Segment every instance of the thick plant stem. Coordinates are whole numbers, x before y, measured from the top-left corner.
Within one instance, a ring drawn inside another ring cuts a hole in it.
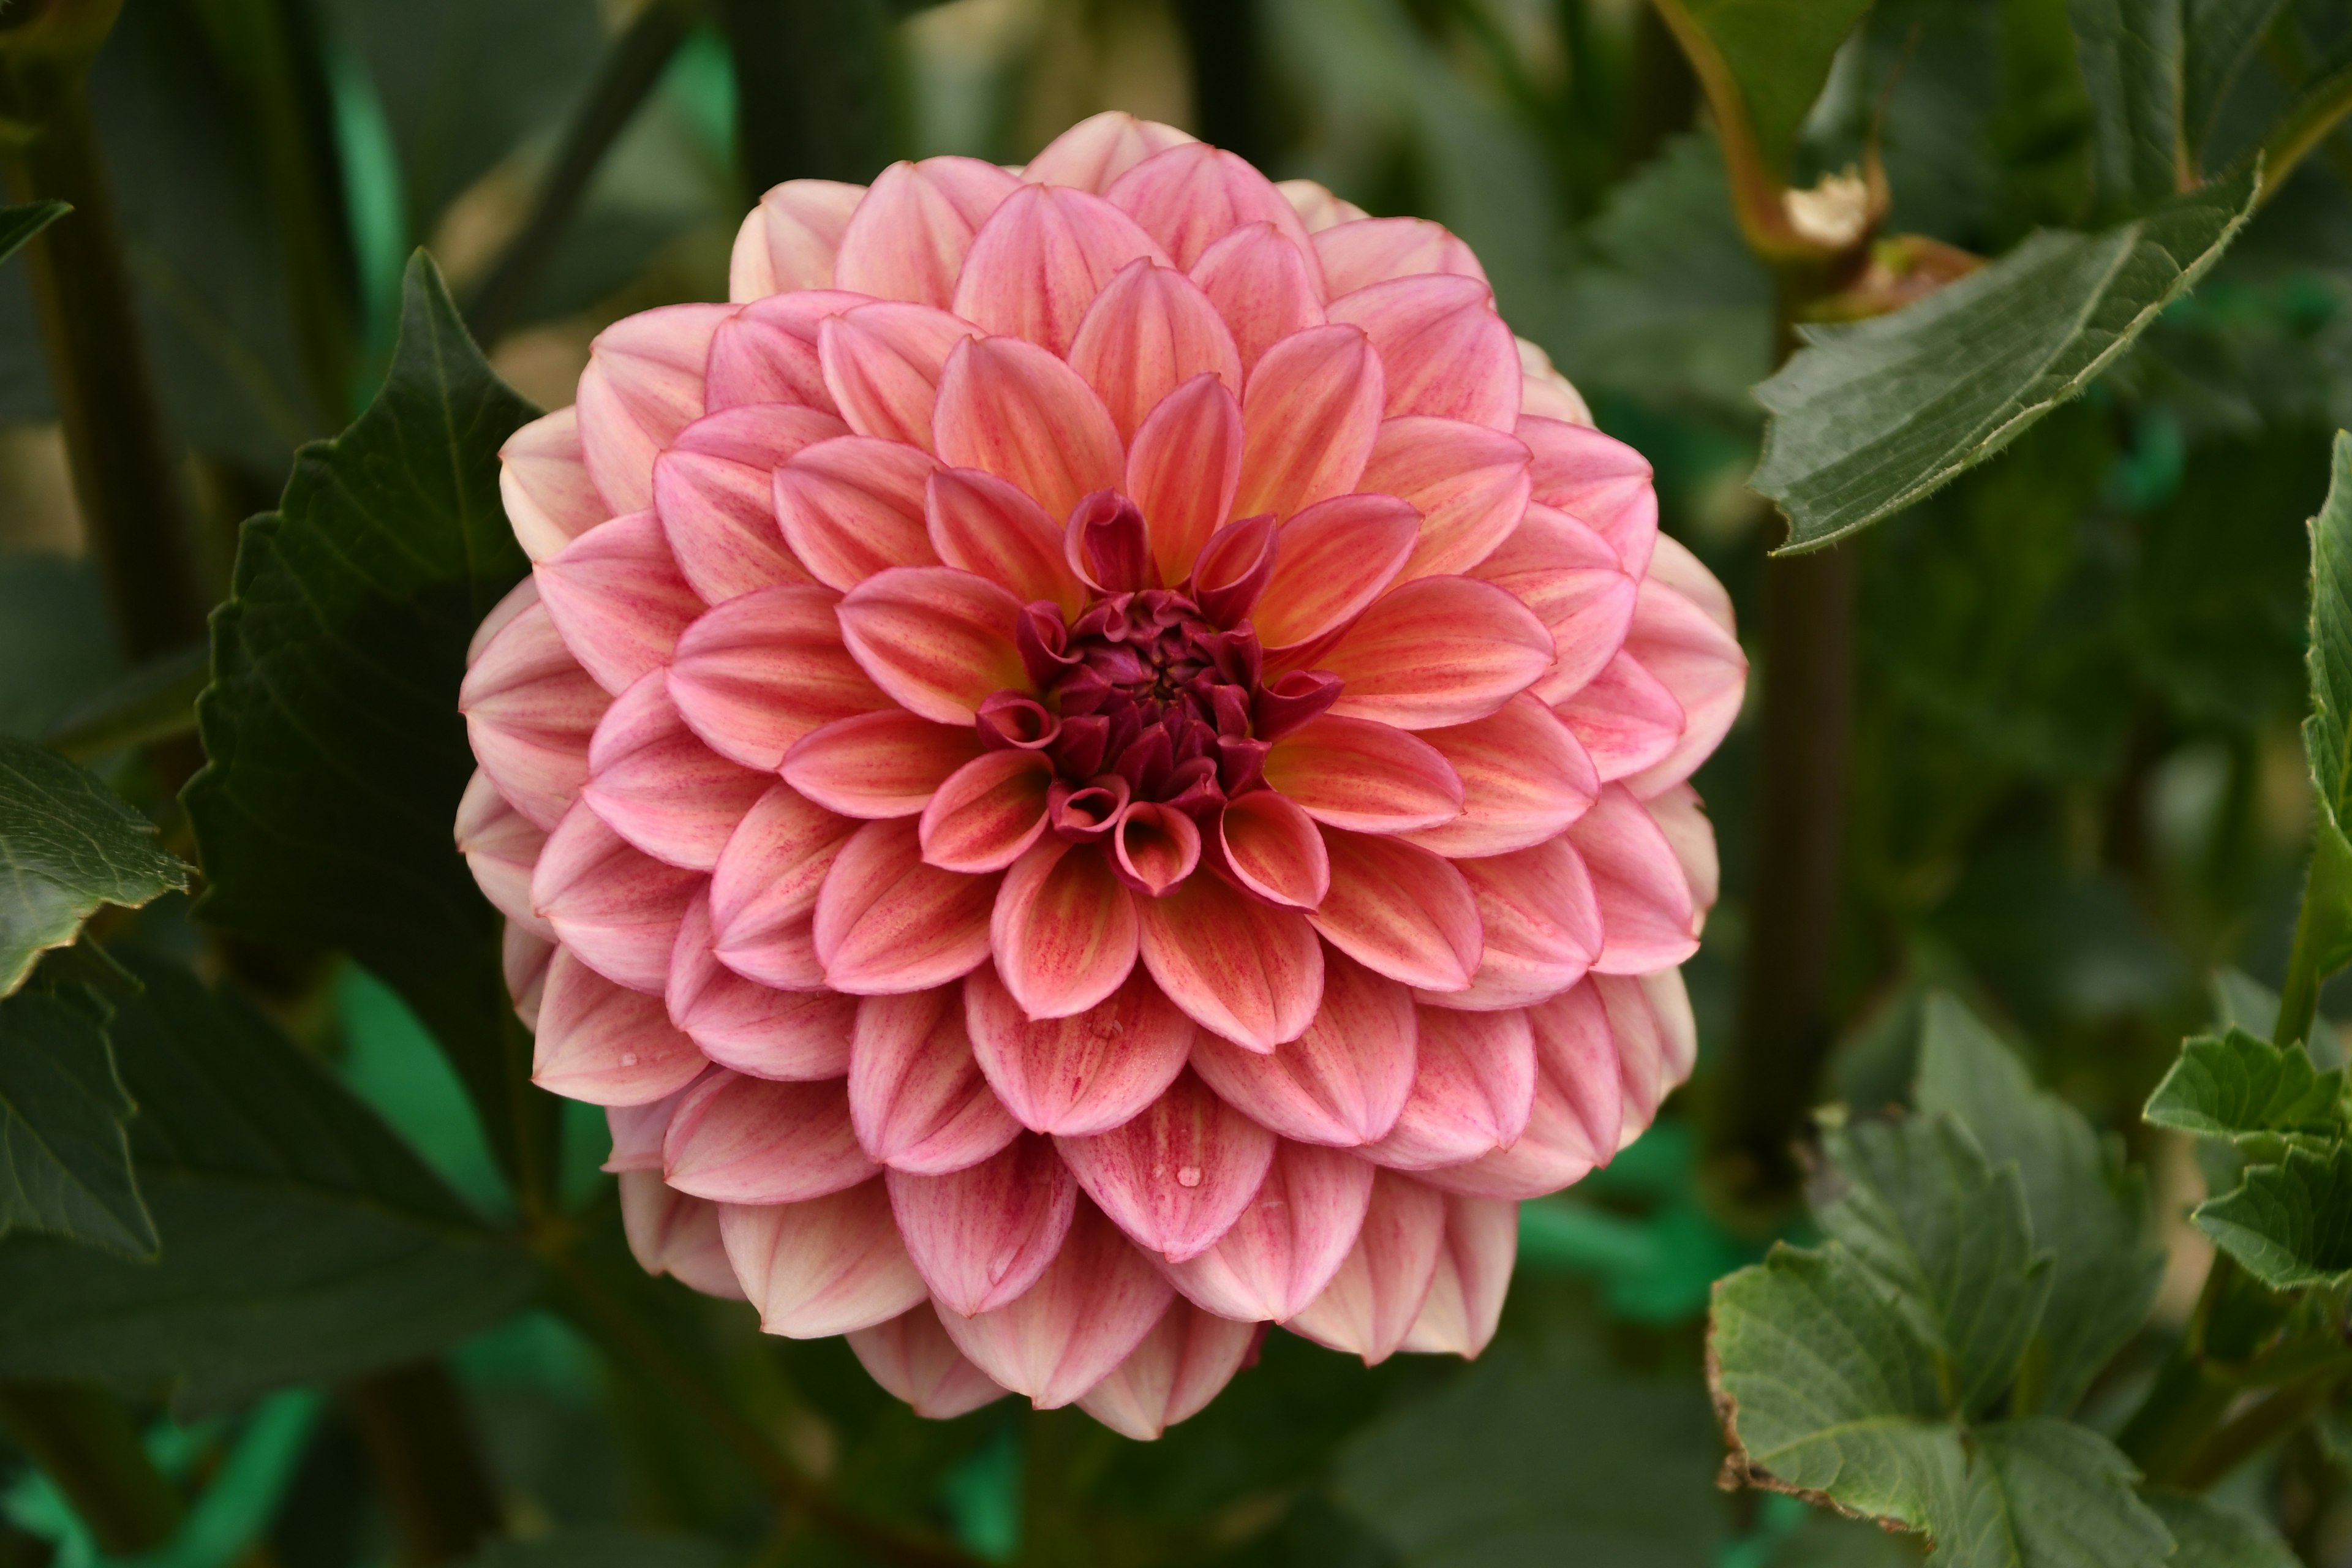
[[[446,1367],[438,1362],[417,1362],[386,1369],[358,1380],[345,1390],[345,1400],[370,1458],[383,1501],[394,1524],[402,1568],[424,1568],[465,1558],[500,1527],[499,1509],[460,1395]]]
[[[170,1541],[179,1528],[184,1510],[179,1496],[149,1459],[137,1428],[119,1400],[95,1386],[77,1384],[0,1381],[0,1426],[57,1487],[107,1554],[126,1556],[150,1551]]]
[[[2300,1044],[2307,1036],[2316,1015],[2320,984],[2319,957],[2315,944],[2314,902],[2307,891],[2297,919],[2273,1032],[2273,1044],[2283,1047]]]

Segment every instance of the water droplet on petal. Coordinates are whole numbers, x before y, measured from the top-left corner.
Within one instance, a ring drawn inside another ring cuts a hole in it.
[[[1194,1188],[1200,1185],[1203,1178],[1203,1173],[1201,1167],[1194,1165],[1188,1165],[1178,1168],[1177,1180],[1180,1185],[1188,1189]]]
[[[636,1052],[624,1052],[621,1058],[621,1065],[625,1067],[635,1067],[640,1059]]]

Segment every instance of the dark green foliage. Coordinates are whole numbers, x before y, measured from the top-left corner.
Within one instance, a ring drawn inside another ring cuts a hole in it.
[[[157,1247],[153,1224],[141,1198],[124,1130],[133,1107],[116,1072],[101,1005],[31,992],[0,1000],[0,1237],[16,1230],[47,1234],[131,1257],[151,1258]]]
[[[186,888],[189,869],[153,842],[153,826],[87,772],[28,742],[0,736],[0,997],[21,987],[41,952],[69,943],[101,903],[137,907],[172,889]]]

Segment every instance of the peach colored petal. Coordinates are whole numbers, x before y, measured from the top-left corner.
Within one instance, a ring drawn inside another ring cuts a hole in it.
[[[1183,582],[1206,541],[1232,516],[1242,471],[1244,440],[1242,405],[1217,376],[1204,373],[1191,379],[1163,399],[1139,426],[1127,458],[1125,488],[1147,520],[1154,558],[1164,582]]]
[[[1233,1321],[1178,1300],[1171,1303],[1158,1324],[1123,1362],[1079,1397],[1080,1407],[1110,1429],[1137,1441],[1151,1441],[1206,1405],[1242,1368],[1253,1362],[1262,1330],[1254,1323]]]
[[[1092,1136],[1057,1136],[1055,1145],[1086,1192],[1138,1247],[1176,1262],[1200,1255],[1223,1237],[1258,1192],[1274,1154],[1276,1137],[1265,1128],[1215,1096],[1196,1076],[1184,1072],[1140,1114],[1118,1127]]]
[[[1661,579],[1663,566],[1683,580],[1696,579],[1696,594],[1710,598],[1723,590],[1679,542],[1662,536],[1656,542],[1652,576],[1642,584],[1625,647],[1673,694],[1685,719],[1681,736],[1667,755],[1627,780],[1636,795],[1651,795],[1685,778],[1717,747],[1736,717],[1745,694],[1748,662],[1729,626],[1727,605],[1718,619],[1700,600]]]
[[[1625,570],[1613,547],[1585,525],[1548,505],[1529,503],[1514,531],[1469,574],[1511,592],[1542,621],[1554,638],[1555,662],[1530,691],[1546,703],[1564,701],[1600,673],[1623,647],[1638,593],[1638,580]]]
[[[966,1317],[1003,1307],[1029,1290],[1058,1255],[1071,1228],[1077,1200],[1077,1185],[1048,1140],[1026,1133],[987,1160],[960,1171],[935,1175],[895,1171],[887,1178],[892,1206],[911,1258],[944,1312]]]
[[[1167,897],[1139,901],[1141,952],[1145,965],[1166,995],[1202,1026],[1247,1047],[1266,1051],[1298,1036],[1312,1020],[1319,1003],[1323,974],[1322,952],[1306,916],[1260,904],[1213,873],[1191,877]]]
[[[1163,149],[1196,140],[1177,127],[1140,119],[1120,110],[1106,110],[1083,120],[1065,131],[1036,155],[1021,174],[1025,181],[1067,186],[1100,195],[1131,167]]]
[[[896,567],[858,584],[838,605],[843,643],[876,684],[908,710],[941,723],[971,725],[986,698],[1007,688],[1026,689],[1029,682],[1013,638],[1021,606],[1005,589],[980,575],[946,567]]]
[[[1357,494],[1332,498],[1297,512],[1281,526],[1274,575],[1253,617],[1263,644],[1269,651],[1302,647],[1342,627],[1370,605],[1393,582],[1414,550],[1422,530],[1422,517],[1411,504],[1388,495]]]
[[[1141,972],[1134,972],[1109,995],[1084,1012],[1055,1019],[1030,1016],[992,968],[982,967],[966,980],[963,993],[968,1029],[975,1055],[998,1096],[1023,1124],[1036,1131],[1080,1136],[1107,1131],[1141,1112],[1169,1087],[1184,1065],[1195,1027]]]
[[[501,974],[513,1005],[515,1015],[527,1029],[536,1032],[547,972],[556,949],[554,943],[538,935],[516,921],[506,921],[501,935]]]
[[[759,588],[814,580],[782,541],[776,523],[772,471],[811,445],[846,434],[846,428],[831,414],[784,404],[751,404],[714,413],[687,426],[655,466],[656,510],[680,573],[700,600],[714,605]]]
[[[1621,651],[1594,677],[1553,708],[1555,712],[1577,736],[1591,756],[1600,779],[1611,781],[1639,775],[1650,768],[1664,765],[1672,756],[1689,721],[1671,690],[1629,651]]]
[[[1010,483],[978,469],[950,468],[930,474],[923,507],[929,540],[938,558],[947,565],[977,574],[1006,589],[1021,605],[1049,599],[1072,617],[1083,608],[1087,593],[1066,561],[1064,529],[1027,495]]]
[[[1378,283],[1329,301],[1328,319],[1360,326],[1378,351],[1384,369],[1387,414],[1392,417],[1423,416],[1461,421],[1508,434],[1518,420],[1522,375],[1515,337],[1494,309],[1491,293],[1483,279],[1430,272]]]
[[[653,1172],[625,1173],[618,1184],[625,1236],[635,1261],[651,1276],[669,1275],[694,1290],[724,1299],[740,1300],[743,1294],[725,1255],[719,1232],[717,1205],[669,1188]]]
[[[980,332],[978,327],[958,316],[928,306],[893,301],[864,305],[824,320],[818,335],[819,356],[825,386],[849,428],[858,434],[929,450],[932,445],[932,411],[946,359],[955,344]]]
[[[713,752],[688,727],[668,697],[664,671],[650,670],[613,703],[592,738],[589,757],[591,773],[581,796],[593,812],[637,849],[670,865],[698,871],[711,870],[733,830],[773,781],[767,775],[742,767]]]
[[[1392,837],[1325,829],[1332,878],[1329,893],[1310,918],[1316,931],[1334,946],[1368,967],[1400,983],[1425,991],[1457,991],[1465,988],[1481,963],[1481,924],[1471,889],[1460,869],[1440,857]]]
[[[1244,362],[1216,306],[1182,273],[1139,259],[1118,272],[1099,292],[1076,332],[1067,353],[1070,364],[1102,399],[1122,440],[1131,442],[1146,417],[1171,393],[1198,374],[1213,374],[1236,396],[1244,386]]]
[[[786,585],[749,593],[705,614],[679,637],[668,679],[670,695],[688,724],[717,752],[748,767],[773,772],[793,744],[811,731],[837,719],[886,708],[889,700],[864,674],[844,646],[832,591],[817,586]]]
[[[567,406],[519,427],[499,449],[501,499],[518,542],[533,562],[556,554],[571,541],[612,516],[588,471],[581,447],[576,407]]]
[[[707,368],[706,405],[711,414],[744,405],[771,404],[795,405],[837,416],[840,412],[824,381],[819,348],[823,321],[872,300],[866,295],[827,289],[773,295],[746,306],[721,325],[712,338]]]
[[[1565,989],[1581,978],[1601,949],[1604,932],[1592,879],[1582,859],[1564,838],[1504,855],[1455,862],[1474,894],[1486,944],[1470,988],[1445,995],[1423,988],[1422,999],[1445,1006],[1488,1010],[1526,1006]]]
[[[1332,713],[1417,730],[1463,723],[1485,717],[1535,682],[1553,662],[1554,644],[1544,626],[1511,595],[1489,584],[1461,576],[1430,576],[1403,583],[1372,605],[1318,662],[1346,683]]]
[[[1029,1397],[1038,1409],[1055,1408],[1071,1403],[1110,1373],[1156,1325],[1174,1294],[1166,1280],[1092,1205],[1081,1202],[1058,1256],[1030,1289],[1008,1304],[971,1317],[943,1316],[941,1322],[961,1351],[992,1379]]]
[[[815,990],[823,986],[822,968],[814,955],[812,917],[822,882],[858,824],[821,808],[780,783],[770,789],[730,837],[712,878],[711,904],[715,954],[723,964],[751,981],[785,990]]]
[[[1313,235],[1340,223],[1359,221],[1369,216],[1359,206],[1339,197],[1320,183],[1301,177],[1277,182],[1276,187],[1298,215],[1304,226]]]
[[[1427,1007],[1420,1010],[1417,1065],[1412,1089],[1391,1133],[1360,1152],[1366,1159],[1392,1169],[1421,1171],[1458,1164],[1516,1142],[1526,1129],[1533,1102],[1537,1068],[1531,1027],[1524,1009],[1476,1013]]]
[[[1259,222],[1239,227],[1207,248],[1192,268],[1192,279],[1229,329],[1244,372],[1253,370],[1273,344],[1297,332],[1325,324],[1327,318],[1307,256],[1269,223]]]
[[[1320,903],[1329,889],[1329,860],[1314,818],[1296,802],[1273,790],[1260,790],[1232,799],[1217,819],[1223,863],[1246,889],[1273,903],[1309,910]]]
[[[712,337],[736,307],[679,303],[626,317],[607,328],[592,342],[590,362],[579,383],[576,408],[583,461],[612,516],[646,510],[652,504],[652,473],[655,458],[686,425],[705,414],[705,369]]]
[[[990,921],[997,973],[1007,991],[1031,1018],[1062,1018],[1086,1013],[1106,1000],[1127,981],[1139,951],[1139,928],[1136,901],[1119,880],[1102,847],[1048,837],[1040,840],[1007,872]]]
[[[1312,240],[1334,300],[1376,284],[1423,274],[1449,274],[1486,281],[1484,269],[1468,246],[1436,223],[1412,217],[1361,218],[1318,228]]]
[[[976,235],[955,293],[956,312],[992,334],[1022,338],[1056,355],[1076,359],[1070,352],[1082,321],[1113,278],[1131,262],[1167,264],[1167,254],[1122,212],[1091,192],[1030,183],[1005,199]]]
[[[1124,456],[1118,432],[1102,401],[1069,365],[1045,351],[1016,338],[968,339],[950,352],[932,420],[936,451],[947,466],[980,468],[1006,480],[1033,497],[1050,516],[1064,517],[1088,493],[1116,486],[1123,476]]]
[[[532,905],[571,952],[616,984],[657,995],[665,990],[669,955],[687,907],[704,879],[698,873],[659,862],[635,849],[583,802],[575,803],[550,835],[534,871],[531,887]]]
[[[788,290],[824,289],[832,287],[835,256],[853,214],[866,194],[866,187],[824,180],[802,179],[784,182],[769,189],[740,227],[730,258],[729,300],[741,304]]]
[[[1527,1127],[1511,1147],[1496,1150],[1468,1163],[1423,1173],[1423,1180],[1450,1192],[1495,1199],[1526,1199],[1557,1192],[1608,1161],[1620,1145],[1625,1109],[1618,1049],[1595,979],[1525,1010],[1534,1039],[1537,1079]]]
[[[648,510],[614,519],[587,532],[533,569],[541,601],[566,645],[591,676],[614,696],[667,661],[679,635],[706,607],[678,569],[657,515]]]
[[[1606,786],[1591,807],[1568,833],[1590,872],[1604,933],[1603,944],[1591,962],[1594,969],[1603,973],[1639,974],[1671,967],[1689,958],[1697,949],[1697,920],[1689,882],[1664,833],[1638,800],[1621,784]]]
[[[888,567],[934,564],[924,516],[924,490],[936,464],[917,447],[863,436],[851,436],[811,445],[772,473],[772,502],[781,535],[813,577],[828,587],[845,592]]]
[[[868,996],[858,1004],[848,1084],[850,1115],[861,1145],[873,1159],[890,1169],[937,1175],[979,1164],[1012,1142],[1022,1130],[985,1082],[967,1037],[960,987],[952,985],[905,995]]]
[[[673,953],[665,1000],[670,1019],[713,1062],[748,1076],[788,1081],[806,1081],[838,1078],[849,1071],[851,1032],[856,1008],[854,999],[827,993],[786,992],[743,978],[718,962],[708,891],[698,893],[682,921]]]
[[[1619,1135],[1621,1149],[1649,1126],[1664,1096],[1687,1079],[1696,1061],[1696,1024],[1683,975],[1677,968],[1643,976],[1596,975],[1592,981],[1608,1012],[1612,1034],[1616,1043],[1626,1099],[1624,1121]]]
[[[549,965],[533,1047],[532,1081],[550,1092],[602,1105],[643,1105],[667,1098],[693,1081],[709,1065],[689,1039],[670,1025],[659,998],[618,986],[590,969],[567,949],[557,948]]]
[[[1548,353],[1538,345],[1523,336],[1517,340],[1522,374],[1521,413],[1588,426],[1594,423],[1588,405],[1575,386],[1554,366]]]
[[[1666,838],[1688,884],[1696,917],[1701,923],[1719,896],[1720,868],[1715,835],[1696,791],[1686,783],[1675,784],[1643,803]]]
[[[462,795],[454,829],[455,841],[485,898],[509,920],[544,940],[552,942],[555,934],[531,907],[529,886],[547,833],[521,814],[499,792],[487,772],[477,768]]]
[[[1223,1099],[1288,1140],[1347,1149],[1375,1142],[1390,1132],[1411,1089],[1416,1059],[1417,1016],[1405,988],[1338,953],[1327,954],[1325,989],[1316,1017],[1300,1037],[1266,1053],[1252,1051],[1204,1032],[1195,1038],[1191,1058],[1196,1071]]]
[[[1443,757],[1461,787],[1463,806],[1458,817],[1410,834],[1414,844],[1454,858],[1489,856],[1531,847],[1561,832],[1585,814],[1601,787],[1594,764],[1574,734],[1534,697],[1522,692],[1488,717],[1465,724],[1420,731],[1418,738]]]
[[[829,987],[858,995],[893,994],[926,989],[960,977],[988,959],[990,915],[1000,877],[969,876],[928,866],[921,859],[916,823],[902,818],[866,823],[845,845],[827,873],[814,911],[814,941]]]
[[[872,1180],[834,1194],[801,1203],[761,1205],[719,1205],[719,1233],[737,1279],[758,1311],[762,1332],[796,1339],[818,1338],[874,1327],[926,1302],[928,1293],[898,1234],[882,1181]]]
[[[599,1168],[607,1173],[659,1171],[661,1142],[671,1117],[687,1091],[682,1089],[663,1099],[640,1105],[605,1107],[605,1117],[613,1145],[610,1156]]]
[[[920,843],[927,862],[943,868],[974,873],[1004,870],[1043,836],[1055,776],[1052,763],[1039,752],[1007,748],[976,756],[941,783],[920,814]]]
[[[1284,519],[1315,503],[1355,489],[1379,433],[1384,398],[1381,363],[1362,331],[1351,326],[1336,324],[1297,332],[1271,347],[1250,374],[1243,403],[1244,446],[1241,479],[1233,510],[1236,516],[1270,512]]]
[[[1657,509],[1650,463],[1633,448],[1590,427],[1528,415],[1519,420],[1515,432],[1532,452],[1532,499],[1568,513],[1602,535],[1617,552],[1626,570],[1638,575],[1647,570],[1657,536]]]
[[[1519,526],[1529,495],[1528,450],[1515,437],[1470,423],[1419,416],[1386,419],[1359,483],[1362,489],[1398,497],[1423,517],[1415,548],[1402,575],[1415,577],[1468,571],[1488,556]]]
[[[1202,1309],[1238,1321],[1285,1321],[1298,1312],[1327,1289],[1358,1237],[1373,1187],[1374,1167],[1351,1153],[1287,1141],[1280,1144],[1256,1194],[1214,1247],[1166,1269],[1180,1292]]]
[[[1269,221],[1308,258],[1319,296],[1321,288],[1320,265],[1313,262],[1313,244],[1291,205],[1265,176],[1234,153],[1192,142],[1170,148],[1139,163],[1107,189],[1106,195],[1164,247],[1178,267],[1189,270],[1211,244],[1245,224]]]
[[[1444,1243],[1445,1205],[1443,1194],[1408,1176],[1382,1169],[1375,1176],[1372,1195],[1357,1239],[1326,1290],[1286,1323],[1294,1331],[1327,1347],[1360,1355],[1367,1365],[1377,1364],[1400,1348],[1428,1299]]]
[[[697,1085],[682,1100],[664,1138],[664,1180],[680,1191],[727,1204],[796,1204],[853,1187],[875,1175],[877,1168],[857,1145],[843,1081],[784,1082],[749,1078],[721,1069]]]
[[[1382,723],[1325,714],[1276,741],[1265,760],[1265,780],[1320,824],[1363,833],[1407,833],[1454,821],[1464,810],[1465,784],[1444,755],[1422,738]]]
[[[875,180],[844,230],[835,260],[832,286],[877,297],[948,308],[976,231],[1019,182],[997,166],[970,158],[946,156],[891,164]]]
[[[1446,1200],[1446,1235],[1430,1294],[1400,1349],[1419,1353],[1449,1353],[1475,1359],[1491,1341],[1499,1322],[1515,1260],[1518,1215],[1516,1202],[1450,1194]]]
[[[924,1418],[944,1420],[969,1413],[1003,1396],[1008,1392],[965,1359],[947,1336],[935,1309],[927,1301],[887,1323],[849,1332],[847,1339],[853,1352],[877,1383]]]
[[[787,783],[809,799],[845,816],[872,819],[917,816],[945,782],[981,753],[978,737],[970,727],[940,724],[894,708],[834,721],[803,737],[786,754],[781,769]]]

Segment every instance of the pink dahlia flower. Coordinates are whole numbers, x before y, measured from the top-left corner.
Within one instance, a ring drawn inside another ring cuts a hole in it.
[[[1493,1332],[1514,1258],[1515,1203],[1571,1184],[1635,1137],[1692,1063],[1693,1024],[1679,973],[1717,888],[1712,833],[1685,779],[1731,723],[1745,676],[1724,591],[1656,522],[1649,465],[1591,426],[1576,392],[1501,321],[1471,250],[1433,223],[1377,218],[1160,126],[1106,114],[1075,127],[1020,173],[952,156],[892,166],[869,189],[803,180],[770,191],[736,243],[730,303],[651,310],[603,332],[572,406],[520,430],[505,448],[505,503],[535,572],[480,627],[460,697],[478,764],[457,837],[508,926],[509,978],[547,1089],[608,1107],[629,1237],[646,1268],[754,1304],[772,1333],[848,1338],[877,1380],[924,1415],[949,1416],[1013,1390],[1146,1438],[1198,1409],[1250,1358],[1267,1322],[1375,1362],[1401,1349],[1475,1354]]]

